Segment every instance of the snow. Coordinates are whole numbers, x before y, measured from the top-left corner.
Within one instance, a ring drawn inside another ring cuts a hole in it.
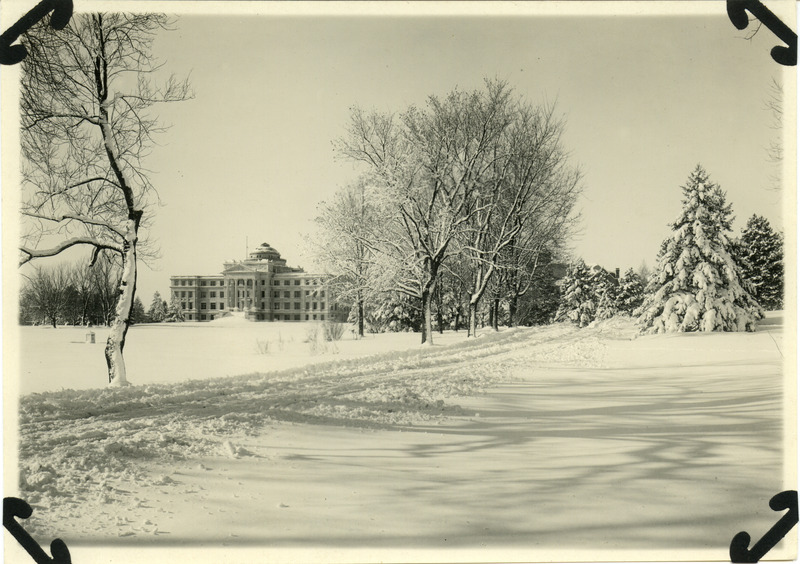
[[[309,342],[310,336],[318,330],[317,323],[256,323],[232,316],[210,322],[193,322],[133,325],[128,330],[124,353],[129,381],[133,384],[170,383],[193,379],[199,379],[287,369],[314,363],[357,358],[383,352],[412,349],[419,347],[420,335],[413,333],[370,334],[358,341],[348,327],[340,342]],[[20,394],[68,389],[104,388],[108,379],[103,351],[109,328],[61,327],[20,327],[20,345],[22,362]],[[434,345],[447,344],[463,340],[466,332],[433,334]],[[96,344],[86,344],[86,335],[95,332]]]
[[[644,560],[660,548],[677,560],[689,550],[693,558],[726,559],[729,540],[741,529],[759,536],[776,521],[768,498],[789,486],[793,468],[783,462],[783,337],[781,313],[770,313],[754,333],[687,333],[639,336],[631,318],[614,318],[579,329],[569,324],[484,334],[468,341],[463,333],[435,335],[437,347],[418,347],[419,334],[393,334],[336,342],[337,350],[309,360],[302,324],[217,324],[132,327],[128,338],[130,387],[55,391],[26,395],[20,400],[20,496],[35,507],[25,526],[44,547],[57,535],[69,545],[74,561],[93,561],[126,550],[123,561],[144,562],[167,553],[174,560],[212,554],[214,546],[228,551],[229,561],[417,561],[566,559],[568,555]],[[85,368],[85,351],[103,359],[100,347],[63,341],[69,329],[23,328],[22,375],[33,375],[46,361],[28,341],[53,342],[69,379]],[[254,353],[254,330],[263,338],[284,341],[282,354]],[[201,380],[196,371],[220,376],[240,370],[263,372]],[[45,387],[45,379],[34,380],[28,387]],[[789,547],[769,554],[791,556]]]

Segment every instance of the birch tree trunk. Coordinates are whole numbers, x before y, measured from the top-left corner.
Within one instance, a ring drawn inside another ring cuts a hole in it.
[[[130,325],[130,318],[135,295],[137,276],[137,265],[136,248],[138,236],[138,229],[142,213],[134,212],[128,220],[126,228],[126,240],[123,248],[122,263],[122,273],[119,285],[117,302],[105,349],[105,356],[108,370],[109,386],[127,386],[128,384],[123,353],[127,332]]]

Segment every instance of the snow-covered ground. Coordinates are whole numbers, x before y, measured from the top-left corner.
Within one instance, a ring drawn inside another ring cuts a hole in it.
[[[67,390],[23,396],[20,405],[20,495],[35,507],[26,526],[45,547],[55,536],[66,540],[75,561],[109,560],[109,550],[125,550],[124,561],[180,560],[188,555],[231,561],[413,561],[584,559],[648,559],[654,556],[726,559],[730,539],[742,529],[758,538],[780,517],[766,505],[773,494],[793,487],[794,459],[785,457],[784,400],[783,355],[787,352],[780,313],[773,313],[756,333],[660,335],[635,338],[631,321],[617,319],[580,330],[568,325],[503,331],[466,342],[463,335],[444,335],[445,346],[418,347],[418,335],[393,335],[338,342],[339,355],[319,355],[312,366],[290,357],[308,347],[299,334],[282,333],[284,351],[260,354],[246,328],[185,327],[135,327],[129,344],[130,380],[141,385],[120,389]],[[69,377],[86,349],[99,356],[100,345],[64,344]],[[39,360],[23,331],[22,375]],[[200,380],[197,371],[220,375],[287,367],[284,371]],[[166,355],[133,351],[155,341]],[[388,351],[365,359],[378,345]],[[52,337],[63,330],[37,330]]]
[[[357,340],[348,327],[339,341],[326,342],[318,337],[314,346],[313,334],[321,328],[318,324],[282,322],[270,323],[253,323],[240,318],[229,317],[211,322],[145,324],[132,326],[129,330],[124,351],[129,380],[135,384],[170,383],[199,379],[281,370],[326,361],[358,358],[378,353],[415,348],[421,340],[418,333],[367,334],[363,340]],[[68,389],[102,388],[108,380],[103,350],[108,333],[107,327],[66,327],[20,327],[20,342],[21,367],[20,394]],[[434,334],[435,344],[447,344],[463,340],[466,332]],[[95,332],[95,344],[88,343],[85,336],[90,332]]]

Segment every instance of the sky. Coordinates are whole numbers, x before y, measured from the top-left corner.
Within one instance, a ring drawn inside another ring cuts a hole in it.
[[[138,292],[146,306],[155,290],[167,295],[170,274],[218,274],[225,260],[238,259],[264,241],[278,249],[291,266],[311,265],[303,250],[319,205],[356,176],[356,168],[336,154],[331,142],[344,134],[351,106],[399,113],[431,95],[443,96],[456,87],[465,90],[481,88],[485,78],[500,78],[532,104],[554,102],[567,123],[562,142],[584,174],[580,232],[572,242],[574,255],[612,270],[654,263],[655,253],[680,210],[681,186],[698,163],[726,190],[736,216],[736,233],[753,213],[766,216],[775,228],[783,227],[781,192],[774,190],[766,149],[777,134],[765,107],[771,81],[786,72],[768,54],[778,39],[764,28],[751,41],[729,21],[722,1],[709,16],[618,16],[609,7],[602,16],[515,15],[449,16],[241,16],[179,15],[175,30],[159,35],[152,50],[167,71],[190,79],[195,98],[159,108],[160,119],[171,125],[147,161],[162,204],[156,209],[150,236],[158,243],[161,258],[140,270]]]

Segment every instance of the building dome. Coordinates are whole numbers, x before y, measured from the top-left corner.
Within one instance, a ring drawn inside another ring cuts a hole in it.
[[[263,243],[253,251],[249,253],[249,259],[254,260],[280,260],[281,258],[280,254],[277,250],[272,247],[267,243]]]

